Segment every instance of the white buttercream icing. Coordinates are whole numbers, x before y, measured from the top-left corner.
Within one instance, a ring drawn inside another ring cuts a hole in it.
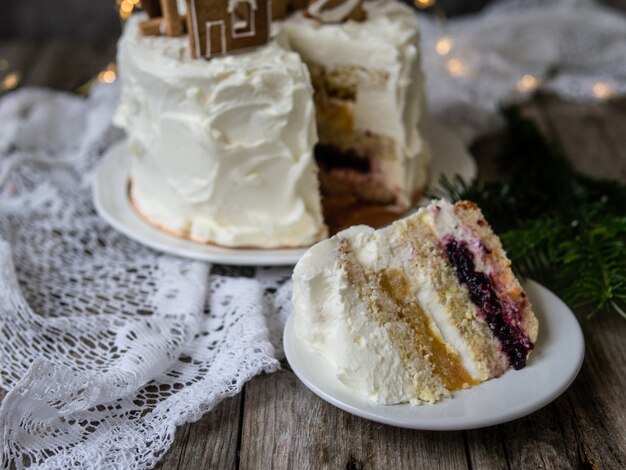
[[[316,168],[312,155],[312,148],[317,139],[310,81],[306,67],[297,54],[284,49],[273,42],[251,52],[215,58],[208,62],[190,58],[188,38],[142,37],[137,30],[142,16],[129,19],[119,45],[118,61],[123,88],[121,102],[114,122],[127,131],[131,150],[131,196],[138,210],[152,222],[167,229],[199,241],[208,241],[227,246],[253,246],[272,247],[309,245],[327,234],[322,218]]]
[[[346,0],[334,7],[330,8],[327,0],[315,0],[310,2],[307,8],[309,15],[324,22],[333,23],[344,21],[357,6],[361,0]]]
[[[454,212],[454,207],[452,203],[444,199],[434,202],[426,208],[420,209],[419,216],[422,222],[431,228],[436,238],[442,240],[447,237],[452,237],[453,239],[467,243],[473,256],[474,265],[478,271],[488,273],[492,272],[493,266],[486,264],[482,256],[477,255],[484,249],[481,245],[481,240],[471,227],[462,223]]]
[[[428,356],[413,355],[407,360],[407,340],[397,342],[398,336],[386,334],[391,324],[404,317],[396,312],[394,305],[382,301],[390,288],[379,281],[372,281],[378,273],[401,272],[409,288],[399,291],[406,302],[415,302],[430,320],[430,333],[456,352],[462,366],[476,383],[502,375],[510,364],[501,344],[468,294],[466,287],[457,281],[441,245],[453,239],[466,244],[474,259],[475,268],[481,272],[494,272],[508,278],[509,290],[493,286],[503,302],[517,302],[505,296],[522,292],[508,267],[508,261],[494,246],[499,244],[491,235],[480,237],[478,233],[484,224],[478,211],[466,203],[453,206],[449,201],[439,200],[411,215],[377,231],[366,227],[354,227],[312,247],[296,266],[293,278],[293,306],[297,334],[337,368],[339,379],[356,392],[384,403],[421,400],[433,402],[447,393],[431,380]],[[525,300],[520,308],[525,310],[523,320],[516,320],[532,339],[536,337],[537,323]],[[406,362],[401,363],[396,347]],[[398,327],[406,329],[408,325],[399,322]],[[490,241],[492,250],[485,246]],[[361,270],[370,275],[361,276]]]
[[[303,61],[331,68],[337,66],[352,66],[377,72],[386,79],[382,84],[380,80],[372,80],[370,74],[365,73],[357,85],[356,101],[354,106],[355,130],[369,131],[392,138],[396,143],[396,155],[391,155],[380,163],[389,187],[397,190],[399,205],[408,207],[414,192],[424,187],[427,181],[430,152],[419,128],[427,110],[423,90],[423,79],[420,67],[419,40],[419,29],[416,16],[410,8],[395,0],[377,0],[364,2],[364,7],[367,12],[367,21],[361,22],[348,21],[340,24],[321,24],[317,21],[307,18],[300,12],[293,15],[278,25],[278,36],[303,57]]]
[[[339,380],[358,394],[381,403],[391,404],[417,400],[417,393],[399,355],[393,347],[388,331],[365,313],[368,306],[359,298],[356,287],[349,282],[346,271],[338,262],[337,251],[341,238],[348,238],[355,254],[361,257],[361,261],[372,263],[379,257],[377,244],[373,229],[363,226],[353,227],[330,239],[322,241],[308,250],[295,267],[293,277],[293,303],[296,334],[334,366]]]
[[[351,253],[362,267],[371,272],[382,272],[388,270],[401,270],[409,281],[414,299],[434,322],[438,336],[459,353],[459,358],[463,366],[474,379],[481,380],[488,378],[479,367],[470,346],[450,319],[451,306],[439,296],[433,276],[437,271],[437,267],[425,265],[423,270],[415,269],[411,245],[404,239],[404,225],[409,219],[418,220],[438,233],[466,236],[453,212],[453,206],[446,201],[438,201],[425,208],[421,208],[417,213],[378,231],[366,226],[353,227],[311,247],[295,267],[293,278],[293,306],[297,334],[336,368],[338,379],[357,393],[382,403],[419,402],[421,392],[412,380],[396,349],[386,327],[379,324],[371,315],[369,302],[358,295],[359,287],[350,282],[338,250],[341,240],[348,240]],[[372,300],[377,296],[376,292],[371,292]],[[473,308],[469,315],[473,317]]]

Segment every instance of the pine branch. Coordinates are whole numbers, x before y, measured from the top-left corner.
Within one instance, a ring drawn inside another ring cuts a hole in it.
[[[620,314],[620,305],[626,301],[626,217],[613,217],[595,224],[581,228],[577,237],[563,242],[561,248],[562,266],[561,277],[563,281],[568,283],[564,290],[564,296],[580,307],[589,306],[593,308],[591,316],[602,310],[614,309]]]
[[[555,265],[559,257],[558,240],[566,238],[571,231],[570,226],[554,219],[542,219],[528,222],[524,228],[507,231],[501,235],[501,240],[511,260],[517,274],[525,278],[532,278],[544,284],[552,285],[555,281],[555,272],[549,268]]]
[[[531,277],[550,286],[573,306],[592,308],[591,317],[600,311],[613,311],[626,319],[626,186],[616,181],[592,178],[575,172],[569,163],[541,134],[533,123],[523,118],[513,108],[503,111],[507,120],[506,143],[498,161],[503,177],[502,182],[467,182],[458,177],[451,179],[443,178],[440,183],[443,195],[454,201],[464,199],[476,202],[501,238],[516,272],[523,277]]]

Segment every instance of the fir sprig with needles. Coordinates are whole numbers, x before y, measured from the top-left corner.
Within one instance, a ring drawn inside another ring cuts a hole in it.
[[[498,181],[469,183],[459,178],[441,180],[443,193],[435,194],[454,200],[466,199],[477,203],[500,237],[517,273],[523,277],[530,277],[554,289],[573,307],[587,308],[590,316],[602,311],[613,311],[626,319],[626,185],[611,180],[591,178],[576,172],[555,146],[551,145],[532,122],[524,118],[514,109],[503,111],[507,122],[504,147],[497,159],[502,178]]]

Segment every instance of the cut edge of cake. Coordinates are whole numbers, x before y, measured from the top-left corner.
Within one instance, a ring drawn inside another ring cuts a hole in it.
[[[358,393],[380,403],[421,402],[433,403],[458,391],[503,374],[510,367],[518,369],[523,367],[537,337],[538,324],[526,295],[510,268],[510,263],[499,241],[476,206],[464,201],[453,205],[446,201],[433,201],[428,207],[379,231],[364,226],[354,227],[316,245],[303,257],[294,270],[294,306],[297,334],[337,367],[339,379]],[[478,305],[475,294],[465,281],[470,274],[458,274],[473,263],[476,279],[489,283],[484,305]],[[500,320],[494,320],[492,311],[494,300],[499,304]],[[469,256],[462,267],[453,259]],[[326,283],[328,276],[336,276],[335,281]],[[509,332],[494,331],[494,325]],[[310,290],[313,282],[319,289]],[[387,363],[380,355],[388,355]],[[342,340],[337,342],[338,329]]]

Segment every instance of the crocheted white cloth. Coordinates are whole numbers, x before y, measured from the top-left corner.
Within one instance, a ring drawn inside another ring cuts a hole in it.
[[[166,256],[135,243],[111,229],[94,213],[90,190],[90,172],[104,151],[123,136],[109,125],[119,91],[115,84],[96,87],[87,99],[34,88],[11,93],[0,101],[0,386],[8,391],[0,408],[3,466],[17,468],[150,468],[171,445],[176,427],[198,419],[224,398],[238,393],[249,377],[277,369],[282,328],[289,311],[291,268],[232,268]],[[605,91],[624,94],[626,83],[626,20],[586,1],[563,1],[544,6],[542,2],[506,2],[479,15],[442,24],[423,18],[423,44],[432,114],[462,129],[468,138],[498,125],[497,109],[502,101],[519,98],[519,79],[528,73],[539,83],[567,97],[595,99]],[[450,39],[449,50],[442,46],[435,52],[442,37]]]

